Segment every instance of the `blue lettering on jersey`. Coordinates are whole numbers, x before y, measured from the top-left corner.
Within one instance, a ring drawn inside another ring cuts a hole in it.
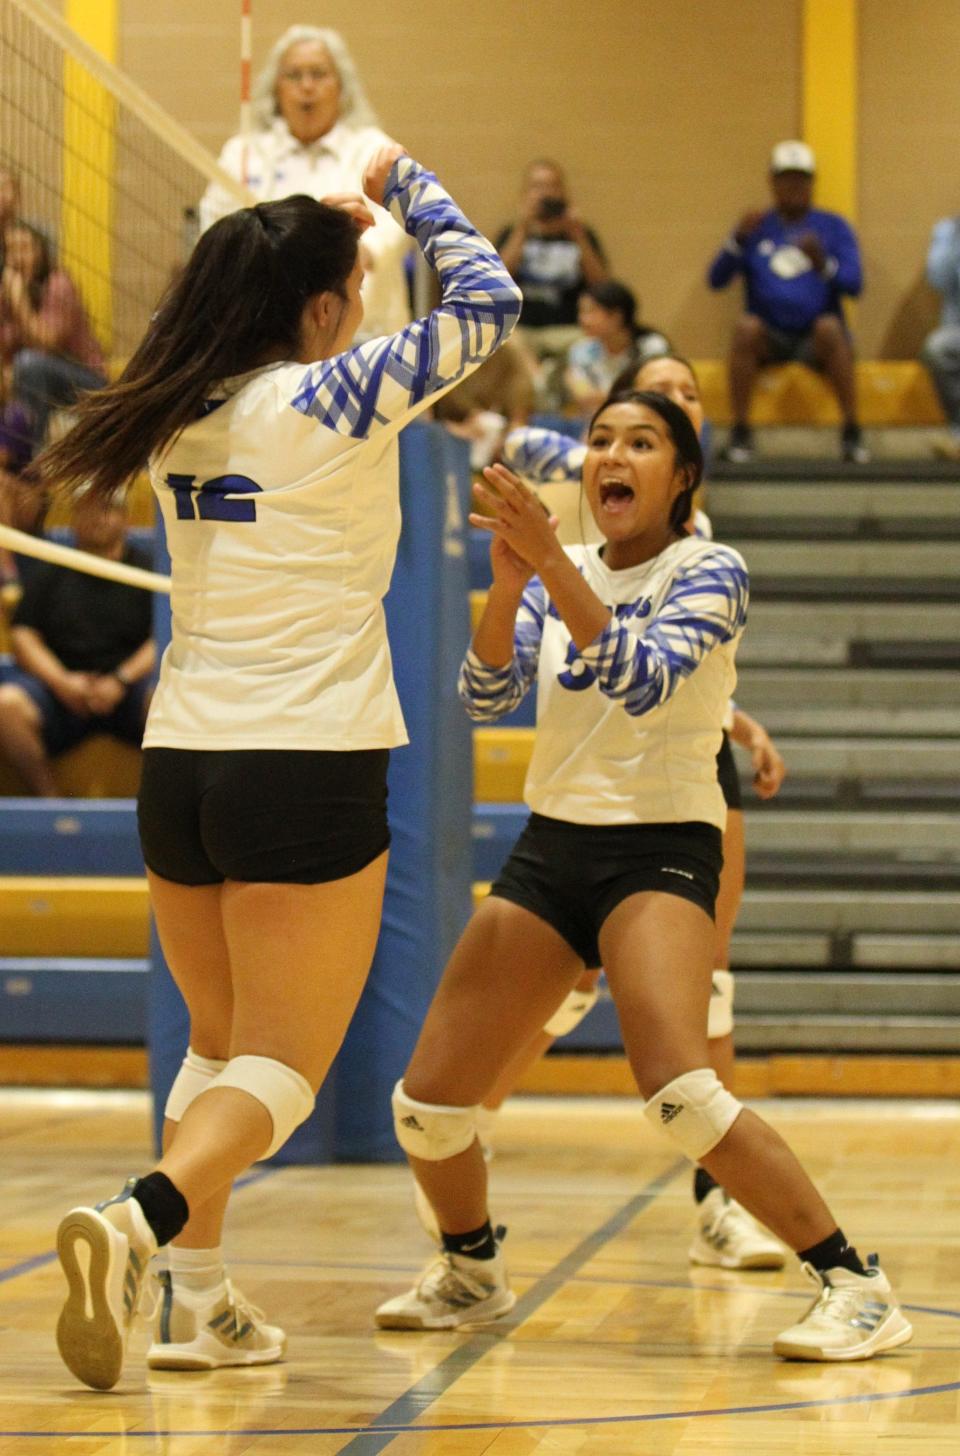
[[[596,675],[583,660],[572,639],[568,646],[564,670],[558,674],[557,680],[560,685],[570,691],[579,692],[591,687],[596,681]],[[644,599],[637,602],[619,604],[608,608],[619,622],[625,621],[635,618],[645,618],[651,614],[652,606],[650,599]],[[547,610],[548,614],[559,619],[559,614],[551,601]]]
[[[234,498],[261,493],[261,487],[250,478],[242,475],[225,475],[216,477],[202,483],[200,487],[195,486],[196,477],[171,473],[164,480],[174,493],[177,519],[214,521],[251,522],[256,520],[256,506],[254,500]]]

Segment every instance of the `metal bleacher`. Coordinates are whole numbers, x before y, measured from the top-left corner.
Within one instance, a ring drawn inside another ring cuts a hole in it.
[[[738,977],[738,1046],[746,1051],[960,1052],[960,482],[948,471],[901,462],[847,470],[819,462],[777,460],[716,470],[708,503],[716,536],[742,550],[752,573],[750,621],[739,654],[738,702],[769,727],[786,759],[790,773],[778,798],[764,804],[751,793],[746,756],[738,756],[744,781],[749,881],[732,949]],[[475,868],[479,882],[494,875],[524,816],[517,800],[532,742],[533,704],[527,704],[504,725],[476,730]],[[476,612],[489,577],[483,545],[477,540],[473,557]]]

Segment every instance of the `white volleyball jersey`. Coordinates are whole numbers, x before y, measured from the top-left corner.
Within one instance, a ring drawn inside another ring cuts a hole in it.
[[[724,716],[736,677],[733,658],[746,618],[748,579],[743,557],[729,547],[690,536],[672,544],[656,558],[629,570],[611,571],[604,564],[598,547],[567,547],[566,552],[613,615],[609,626],[584,651],[579,651],[538,577],[525,590],[516,623],[513,662],[498,670],[486,666],[470,649],[461,672],[460,691],[472,718],[491,722],[513,709],[537,678],[537,734],[523,795],[531,810],[572,823],[611,824],[701,821],[724,828],[727,812],[718,783],[716,762]]]
[[[431,173],[404,157],[392,171],[386,204],[417,241],[441,279],[441,303],[426,319],[315,365],[278,363],[225,383],[149,472],[165,523],[172,564],[172,641],[164,656],[143,745],[199,749],[360,749],[390,747],[407,741],[393,680],[382,602],[392,573],[400,527],[397,436],[401,428],[497,349],[517,321],[521,295],[490,244],[471,226]]]

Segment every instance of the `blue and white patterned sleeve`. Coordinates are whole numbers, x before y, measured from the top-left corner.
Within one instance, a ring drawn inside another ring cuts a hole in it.
[[[293,407],[340,434],[361,440],[391,425],[399,429],[443,392],[492,355],[511,333],[519,317],[522,295],[491,244],[473,227],[432,174],[407,156],[393,166],[383,204],[415,240],[440,278],[441,300],[436,310],[391,336],[372,340],[310,367],[292,400]]]
[[[750,581],[743,559],[729,547],[715,546],[677,575],[656,617],[641,637],[614,620],[579,656],[597,676],[599,691],[622,703],[628,713],[637,717],[664,704],[714,648],[734,637],[745,625]]]
[[[546,605],[546,593],[539,578],[534,577],[526,588],[518,611],[514,633],[514,655],[511,662],[500,668],[489,667],[477,655],[469,646],[459,673],[458,692],[469,716],[477,722],[492,722],[512,711],[522,700],[536,678]]]
[[[535,483],[557,483],[579,480],[586,451],[585,445],[560,432],[534,427],[523,427],[512,430],[506,437],[503,453],[505,463],[514,471]]]

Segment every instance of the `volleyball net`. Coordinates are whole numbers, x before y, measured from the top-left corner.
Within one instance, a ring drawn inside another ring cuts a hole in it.
[[[0,162],[20,180],[19,216],[39,226],[50,239],[60,264],[78,287],[99,340],[111,361],[122,361],[135,347],[158,298],[194,243],[198,202],[209,181],[216,180],[244,204],[249,195],[186,129],[84,40],[43,0],[0,0]]]
[[[243,187],[219,168],[215,159],[187,130],[41,0],[0,0],[0,169],[4,174],[11,216],[39,229],[49,244],[53,265],[64,270],[77,288],[112,375],[118,373],[140,339],[161,295],[196,240],[198,203],[209,182],[216,181],[243,205],[251,199]],[[7,541],[8,549],[29,550],[28,545]]]

